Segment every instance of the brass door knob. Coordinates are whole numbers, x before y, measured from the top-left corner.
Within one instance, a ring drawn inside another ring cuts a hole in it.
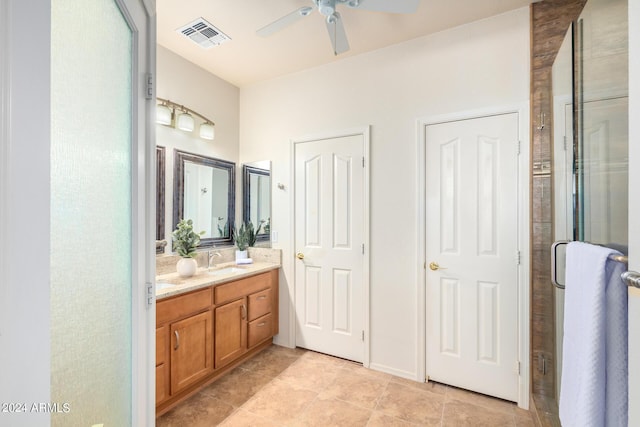
[[[304,258],[305,257],[303,253],[300,252],[296,254],[296,256],[298,259],[303,260]]]
[[[429,264],[429,268],[434,271],[445,269],[447,268],[440,267],[438,263],[436,262],[432,262]]]

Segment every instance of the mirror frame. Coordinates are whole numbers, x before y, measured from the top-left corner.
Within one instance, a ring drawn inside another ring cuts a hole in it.
[[[216,245],[233,245],[232,231],[233,231],[235,219],[235,199],[236,195],[235,174],[235,163],[198,154],[190,153],[176,149],[174,149],[174,182],[173,205],[173,230],[175,230],[179,221],[182,217],[184,212],[184,166],[186,161],[204,166],[222,169],[228,172],[229,176],[228,192],[227,196],[228,204],[228,213],[229,237],[224,237],[202,238],[199,248],[203,248],[212,247]]]
[[[160,146],[156,146],[156,240],[165,240],[165,169],[165,154],[166,150],[165,147]],[[160,254],[164,253],[164,246],[156,246],[156,254]]]
[[[250,196],[250,179],[251,175],[271,176],[270,171],[252,166],[247,165],[243,165],[243,222],[247,224],[250,220],[251,205]],[[257,236],[256,241],[270,241],[270,233],[263,233],[258,235]],[[271,217],[271,197],[269,203],[269,217]],[[255,228],[258,224],[253,224]],[[271,194],[271,187],[270,192]]]

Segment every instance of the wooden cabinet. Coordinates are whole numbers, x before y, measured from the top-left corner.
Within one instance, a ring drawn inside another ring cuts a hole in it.
[[[220,368],[228,364],[247,351],[247,332],[246,319],[247,313],[246,298],[242,298],[215,308],[215,365],[216,369]]]
[[[219,285],[208,287],[158,301],[156,308],[156,414],[160,415],[173,407],[180,401],[269,345],[271,338],[278,333],[278,269]]]
[[[170,360],[171,366],[170,373],[171,393],[174,394],[204,377],[213,371],[212,320],[212,314],[210,310],[171,324],[171,355]]]
[[[212,288],[207,288],[164,300],[159,301],[156,306],[156,404],[160,404],[190,385],[205,377],[213,371],[213,328],[212,305]]]
[[[167,326],[163,326],[156,329],[156,404],[158,404],[165,400],[169,397],[169,374],[168,369],[169,365],[167,356],[168,350],[167,340],[169,331]]]

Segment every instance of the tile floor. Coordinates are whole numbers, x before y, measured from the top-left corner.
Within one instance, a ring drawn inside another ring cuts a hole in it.
[[[325,355],[300,349],[289,349],[274,345],[249,360],[158,419],[156,425],[160,427],[223,426],[382,426],[482,426],[492,427],[505,426],[534,426],[530,412],[522,410],[512,403],[436,383],[418,383],[367,369],[355,363]]]

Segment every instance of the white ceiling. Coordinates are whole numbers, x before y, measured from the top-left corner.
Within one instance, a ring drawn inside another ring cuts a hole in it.
[[[528,5],[533,0],[421,0],[416,14],[393,14],[351,9],[343,6],[338,7],[343,19],[351,50],[338,56],[334,56],[323,18],[317,10],[294,24],[267,38],[257,37],[255,31],[286,14],[303,6],[313,6],[313,0],[157,0],[157,39],[159,44],[223,79],[240,87],[259,81],[302,70],[370,51],[495,15]],[[232,39],[221,45],[205,50],[175,30],[201,17],[205,19]]]

